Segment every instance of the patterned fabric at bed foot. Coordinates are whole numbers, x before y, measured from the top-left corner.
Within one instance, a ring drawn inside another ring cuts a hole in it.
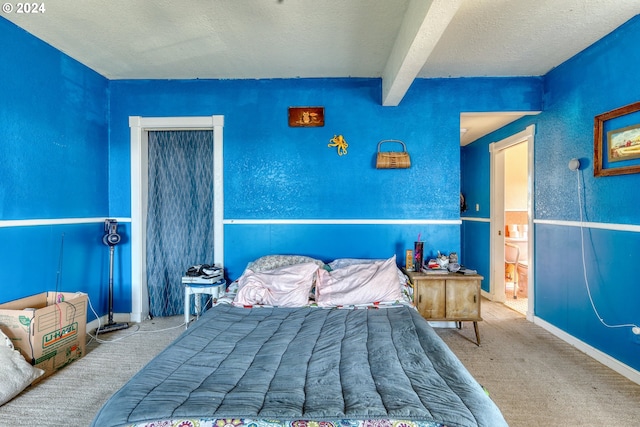
[[[448,427],[442,424],[433,422],[424,422],[400,420],[348,420],[326,421],[296,420],[284,422],[273,420],[233,419],[227,419],[210,418],[206,419],[186,419],[160,420],[146,423],[129,425],[126,427]]]

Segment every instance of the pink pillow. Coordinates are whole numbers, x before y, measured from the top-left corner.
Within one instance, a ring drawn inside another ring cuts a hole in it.
[[[264,305],[286,307],[296,307],[308,305],[309,301],[309,294],[314,282],[315,275],[319,267],[314,263],[303,263],[261,272],[254,272],[248,268],[238,280],[238,292],[233,302],[234,305],[243,306]]]
[[[350,265],[330,272],[322,269],[318,271],[318,281],[316,287],[316,301],[319,306],[323,307],[345,305],[352,305],[394,301],[403,299],[397,274],[396,255],[386,260],[382,260],[371,263]]]

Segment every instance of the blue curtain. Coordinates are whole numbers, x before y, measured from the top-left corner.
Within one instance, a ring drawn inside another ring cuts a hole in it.
[[[184,313],[184,288],[180,280],[190,265],[213,263],[213,131],[149,131],[149,178],[147,216],[146,260],[150,310],[151,316],[170,316]]]

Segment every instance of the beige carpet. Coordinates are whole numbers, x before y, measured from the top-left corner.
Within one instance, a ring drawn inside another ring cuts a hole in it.
[[[435,329],[472,374],[488,391],[491,397],[501,410],[510,426],[640,426],[640,385],[632,382],[525,319],[522,315],[500,304],[483,300],[482,311],[483,322],[479,326],[482,345],[478,348],[473,342],[475,338],[471,323],[466,323],[462,330],[448,329]]]
[[[87,346],[87,355],[26,390],[11,401],[0,407],[0,426],[59,427],[87,427],[104,402],[152,358],[184,331],[184,316],[177,316],[165,318],[157,318],[138,325],[133,325],[128,329],[101,335],[99,339],[114,341],[99,344],[93,339]],[[148,332],[155,330],[165,330],[160,332]]]
[[[472,342],[475,338],[470,322],[461,330],[437,329],[440,334],[480,383],[485,386],[511,426],[640,426],[640,386],[626,379],[527,321],[519,314],[499,304],[483,301],[483,320],[480,324],[482,346],[478,347]],[[0,426],[88,426],[99,408],[115,391],[156,354],[178,336],[184,329],[182,316],[167,318],[159,318],[141,323],[139,332],[132,334],[137,327],[107,334],[102,338],[119,341],[108,343],[90,343],[87,356],[73,363],[54,375],[27,389],[20,395],[0,408]],[[153,333],[147,331],[174,328]]]

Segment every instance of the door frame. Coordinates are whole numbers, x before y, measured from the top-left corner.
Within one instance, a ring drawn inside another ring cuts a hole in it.
[[[140,322],[149,317],[149,308],[146,265],[146,232],[148,189],[148,132],[155,130],[212,130],[214,147],[213,163],[214,197],[213,203],[214,217],[214,264],[224,267],[224,243],[223,208],[224,204],[223,183],[223,137],[224,115],[195,117],[147,117],[129,116],[130,136],[131,174],[131,281],[131,322]]]
[[[505,149],[523,142],[528,142],[528,152],[527,157],[528,167],[527,190],[527,212],[529,232],[528,237],[528,306],[526,316],[528,320],[533,321],[534,308],[535,304],[534,297],[534,243],[535,231],[533,226],[534,188],[534,145],[535,125],[529,125],[526,129],[500,141],[489,144],[490,158],[490,187],[491,201],[490,224],[490,265],[491,271],[490,298],[495,301],[505,302],[504,285],[505,268],[504,264],[505,194]]]

